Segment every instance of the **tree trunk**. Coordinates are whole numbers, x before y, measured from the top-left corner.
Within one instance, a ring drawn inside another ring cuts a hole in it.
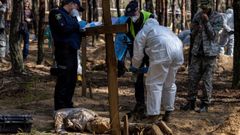
[[[216,11],[219,11],[220,5],[220,0],[216,0]]]
[[[142,9],[142,0],[139,0],[139,7],[141,11]]]
[[[19,31],[20,21],[21,23],[21,17],[23,13],[23,0],[17,0],[19,1],[14,0],[13,2],[13,6],[14,12],[12,12],[10,28],[10,53],[12,65],[12,68],[13,72],[18,73],[22,73],[24,71],[23,58],[21,48],[21,35]]]
[[[181,28],[182,32],[185,28],[186,12],[186,7],[185,9],[186,5],[186,0],[181,0]]]
[[[153,13],[154,13],[153,2],[153,0],[145,0],[146,6],[146,11]]]
[[[225,6],[226,9],[230,6],[229,1],[230,0],[227,0],[225,1],[226,7]]]
[[[157,18],[160,25],[162,25],[162,18],[161,14],[162,16],[161,11],[161,0],[156,0],[156,13],[158,17],[159,18]]]
[[[164,25],[165,21],[165,1],[167,0],[161,0],[161,3],[162,7],[161,5],[162,17],[162,25]]]
[[[168,26],[168,0],[165,0],[165,4],[164,9],[165,15],[164,20],[165,18],[164,22],[164,25],[167,26]]]
[[[116,0],[116,4],[117,12],[118,17],[122,16],[121,15],[119,3],[119,0]]]
[[[40,0],[39,15],[39,21],[38,36],[38,55],[37,64],[41,64],[43,62],[44,54],[44,47],[43,49],[44,41],[44,31],[45,25],[44,27],[45,17],[45,0]]]
[[[38,15],[39,11],[39,0],[32,0],[32,5],[33,17],[33,21],[34,33],[37,38],[38,36],[38,28],[39,14]]]
[[[82,0],[82,5],[85,10],[82,14],[82,19],[85,20],[86,20],[87,16],[86,18],[87,12],[87,0]]]
[[[233,88],[240,88],[240,75],[239,77],[240,71],[240,58],[239,60],[240,56],[240,22],[239,24],[240,18],[240,0],[235,0],[233,4],[234,12],[234,23],[235,33],[234,34],[235,38],[234,49],[234,53],[233,70],[233,79],[232,84]]]
[[[175,32],[176,32],[176,19],[175,14],[176,16],[175,12],[175,8],[176,0],[172,0],[172,31]]]
[[[98,5],[97,0],[93,0],[93,19],[94,21],[98,21],[99,14],[98,11]],[[119,9],[119,11],[120,11],[120,10]]]
[[[92,22],[92,12],[93,14],[92,9],[92,0],[87,0],[88,2],[88,22]]]

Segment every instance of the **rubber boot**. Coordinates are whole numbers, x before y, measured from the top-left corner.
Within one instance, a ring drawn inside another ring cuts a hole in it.
[[[188,111],[189,110],[194,110],[195,108],[195,101],[188,101],[188,103],[180,107],[180,110]]]
[[[200,113],[204,112],[208,112],[208,104],[207,104],[203,102],[201,102],[198,112]]]
[[[170,116],[172,112],[173,111],[165,111],[165,113],[162,118],[163,121],[168,122],[170,121]]]

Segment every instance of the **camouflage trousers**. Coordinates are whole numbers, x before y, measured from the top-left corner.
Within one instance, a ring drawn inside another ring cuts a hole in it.
[[[0,29],[0,56],[1,58],[5,57],[6,53],[6,37],[4,29]]]
[[[201,101],[207,104],[208,104],[211,102],[212,90],[213,89],[212,84],[214,67],[216,62],[216,57],[214,56],[208,57],[210,56],[195,56],[193,55],[191,59],[191,63],[189,67],[189,83],[188,100],[191,101],[195,101],[197,97],[198,92],[197,87],[201,79],[204,85],[204,89],[202,91],[202,96],[200,97]]]

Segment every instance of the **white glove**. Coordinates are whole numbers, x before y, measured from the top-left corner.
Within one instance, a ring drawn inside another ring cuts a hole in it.
[[[73,9],[70,14],[71,14],[72,17],[76,17],[79,23],[81,20],[81,18],[79,13],[77,9]]]

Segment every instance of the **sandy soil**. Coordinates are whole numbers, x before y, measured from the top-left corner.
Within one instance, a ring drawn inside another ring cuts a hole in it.
[[[33,117],[33,121],[32,134],[54,134],[53,117],[53,97],[55,82],[55,78],[49,75],[49,70],[51,63],[51,49],[45,47],[46,58],[43,65],[36,65],[36,43],[31,42],[30,55],[29,59],[25,63],[28,75],[15,75],[10,72],[8,64],[0,64],[1,69],[0,76],[0,114],[31,114]],[[176,98],[175,110],[170,121],[167,125],[172,129],[175,135],[240,135],[240,90],[231,89],[231,73],[227,72],[215,74],[214,79],[213,102],[208,113],[198,113],[194,111],[186,112],[179,110],[180,105],[186,102],[185,99],[187,92],[187,86],[189,82],[187,80],[187,72],[183,70],[177,74],[177,84],[178,90]],[[104,64],[105,54],[104,44],[102,39],[99,39],[95,46],[88,45],[87,55],[88,61],[87,65],[88,71],[87,77],[91,84],[93,94],[93,98],[90,98],[89,91],[87,97],[81,97],[81,84],[78,83],[75,91],[74,100],[75,107],[84,107],[95,111],[102,116],[109,117],[108,95],[107,84],[107,75]],[[119,89],[119,104],[120,118],[127,112],[133,108],[135,103],[133,83],[131,79],[131,73],[126,73],[123,77],[118,79]],[[199,88],[200,89],[204,88],[203,87],[202,83]]]

